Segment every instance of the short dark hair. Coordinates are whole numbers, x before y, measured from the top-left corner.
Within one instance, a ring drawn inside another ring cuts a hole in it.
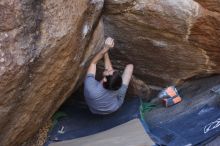
[[[112,75],[106,76],[107,81],[103,83],[104,88],[110,90],[117,90],[121,87],[122,83],[122,78],[119,72],[118,71],[114,71]]]

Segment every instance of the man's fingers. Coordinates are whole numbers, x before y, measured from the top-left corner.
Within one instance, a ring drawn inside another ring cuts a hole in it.
[[[111,43],[111,39],[109,38],[107,38],[105,42],[107,43],[105,44],[110,44]]]
[[[112,38],[111,42],[111,46],[115,45],[114,44],[114,40]]]
[[[104,41],[108,42],[110,38],[109,37]]]
[[[114,45],[114,39],[113,39],[110,37],[108,37],[105,42],[106,45],[110,47],[113,47]]]
[[[107,41],[111,41],[112,39],[113,38],[109,37],[105,40]]]
[[[113,43],[113,39],[111,39],[110,42],[111,45]]]
[[[106,40],[110,41],[114,40],[110,37],[109,36]]]
[[[114,39],[112,39],[111,46],[112,47],[114,47]]]

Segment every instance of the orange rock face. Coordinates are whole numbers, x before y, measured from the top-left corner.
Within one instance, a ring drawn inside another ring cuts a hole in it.
[[[197,0],[197,2],[193,0],[168,0],[164,1],[158,0],[126,0],[122,1],[110,0],[106,1],[104,20],[105,20],[105,29],[106,35],[109,35],[115,38],[116,42],[116,48],[112,54],[115,61],[114,64],[120,69],[127,63],[133,63],[135,67],[135,75],[140,79],[151,85],[162,86],[179,83],[193,77],[220,73],[220,31],[218,27],[220,24],[219,2],[214,0]]]
[[[88,62],[91,58],[93,54],[99,50],[103,42],[103,25],[99,19],[103,5],[103,0],[79,0],[75,1],[69,0],[49,0],[45,1],[39,0],[4,0],[0,2],[0,93],[0,146],[7,146],[18,145],[37,130],[41,124],[51,116],[69,95],[77,85],[77,81],[81,78]]]

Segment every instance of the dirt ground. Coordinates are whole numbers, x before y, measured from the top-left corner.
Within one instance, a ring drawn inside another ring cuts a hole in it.
[[[22,146],[43,146],[46,140],[48,133],[49,130],[52,125],[52,120],[50,120],[44,125],[43,126],[33,137],[32,137],[23,143]]]

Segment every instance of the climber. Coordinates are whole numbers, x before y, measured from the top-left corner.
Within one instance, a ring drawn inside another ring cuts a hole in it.
[[[114,41],[112,38],[108,37],[105,41],[105,43],[104,47],[93,59],[88,69],[86,77],[84,83],[84,93],[85,99],[89,107],[89,108],[92,113],[97,114],[103,115],[112,113],[119,109],[120,107],[123,103],[128,86],[133,72],[133,66],[132,64],[128,64],[124,70],[122,77],[119,72],[119,71],[113,69],[108,53],[109,49],[114,47]],[[96,66],[99,60],[100,60],[104,57],[105,70],[104,70],[103,74],[103,78],[100,82],[95,79],[96,71]]]

